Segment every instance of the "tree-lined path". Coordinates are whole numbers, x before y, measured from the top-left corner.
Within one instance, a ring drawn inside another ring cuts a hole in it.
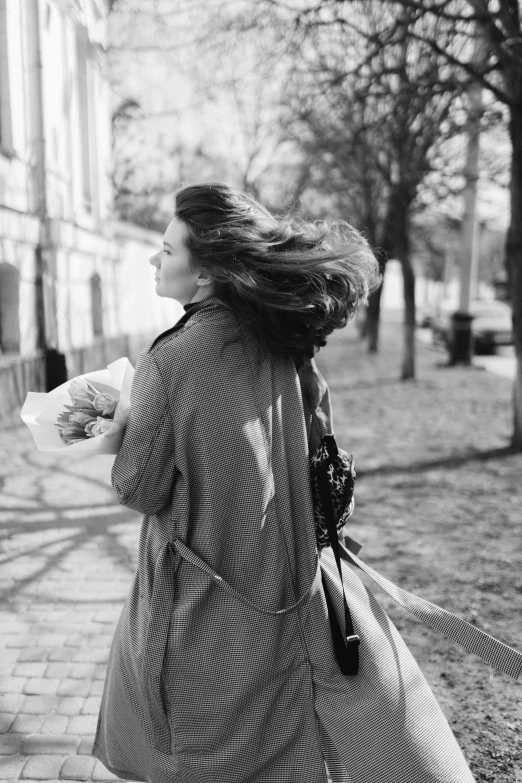
[[[518,622],[522,606],[521,486],[522,456],[509,451],[512,382],[479,369],[436,367],[445,358],[421,343],[418,347],[418,380],[402,384],[396,375],[401,349],[400,323],[384,320],[380,355],[368,355],[353,326],[334,335],[317,360],[330,385],[334,408],[334,424],[339,444],[356,455],[356,510],[351,521],[351,534],[363,544],[362,558],[402,586],[432,600],[518,648],[522,648],[522,631]],[[68,451],[56,456],[38,453],[25,426],[0,432],[0,780],[107,780],[113,777],[89,755],[111,637],[132,577],[138,542],[140,516],[116,503],[109,485],[111,457],[86,460]],[[519,738],[522,728],[521,686],[422,626],[380,593],[375,593],[405,637],[434,690],[470,762],[478,783],[514,783],[522,780],[522,757]]]

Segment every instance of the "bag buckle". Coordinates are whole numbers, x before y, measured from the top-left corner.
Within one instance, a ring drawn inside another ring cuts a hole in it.
[[[356,634],[352,634],[354,635],[347,636],[346,639],[347,646],[356,645],[354,646],[359,646],[360,642],[360,636]]]

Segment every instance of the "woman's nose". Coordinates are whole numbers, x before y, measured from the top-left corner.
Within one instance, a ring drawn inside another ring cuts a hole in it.
[[[149,258],[149,263],[154,266],[157,267],[158,265],[158,259],[159,253],[156,253]]]

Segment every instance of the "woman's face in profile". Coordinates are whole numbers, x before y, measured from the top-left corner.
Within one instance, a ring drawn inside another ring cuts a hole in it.
[[[175,299],[182,304],[187,304],[192,301],[199,301],[206,298],[212,294],[208,278],[202,281],[199,270],[190,268],[189,259],[189,252],[184,243],[185,224],[175,216],[168,225],[163,238],[163,248],[151,257],[148,261],[156,268],[156,295]]]

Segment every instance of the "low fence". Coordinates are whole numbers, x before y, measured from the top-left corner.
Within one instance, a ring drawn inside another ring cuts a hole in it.
[[[0,429],[20,423],[19,415],[28,391],[46,392],[46,358],[42,353],[31,357],[24,357],[4,355],[0,357]],[[68,378],[103,368],[120,357],[127,356],[133,365],[135,365],[138,354],[148,342],[156,336],[156,332],[152,334],[124,335],[113,338],[100,338],[88,346],[74,349],[65,353],[65,359]]]

